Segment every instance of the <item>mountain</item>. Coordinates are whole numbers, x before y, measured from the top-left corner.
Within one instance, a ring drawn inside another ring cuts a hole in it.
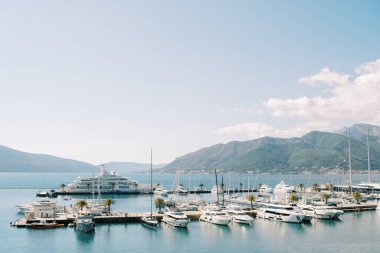
[[[0,172],[89,172],[93,170],[94,166],[88,163],[78,161],[70,159],[61,158],[49,155],[39,154],[35,154],[18,151],[4,146],[0,146]]]
[[[139,163],[129,162],[111,162],[107,163],[104,163],[105,167],[109,170],[114,170],[118,172],[144,172],[149,170],[150,168],[150,164]],[[158,169],[162,168],[166,166],[166,164],[159,164],[157,165],[153,165],[153,169]]]
[[[190,153],[176,159],[165,167],[163,171],[172,171],[177,169],[190,170],[201,170],[218,169],[227,170],[231,169],[239,171],[258,170],[262,172],[301,172],[307,170],[322,170],[339,168],[344,169],[348,169],[348,139],[344,130],[339,133],[333,133],[314,131],[307,134],[299,138],[279,138],[265,137],[253,140],[240,142],[236,141],[225,144],[219,144]],[[363,124],[358,124],[351,127],[352,137],[351,143],[352,151],[352,165],[354,170],[367,169],[367,146],[365,137],[367,125]],[[368,125],[370,131],[371,163],[373,169],[380,169],[380,127],[371,125]]]

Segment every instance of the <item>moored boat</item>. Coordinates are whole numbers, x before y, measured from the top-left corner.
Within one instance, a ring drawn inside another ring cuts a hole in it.
[[[92,216],[89,211],[80,211],[82,212],[78,213],[78,216],[75,221],[75,229],[86,233],[93,232],[95,229],[95,223]]]
[[[190,221],[190,219],[182,212],[177,211],[173,211],[168,208],[165,208],[164,216],[162,220],[163,222],[175,227],[185,228],[188,224]]]

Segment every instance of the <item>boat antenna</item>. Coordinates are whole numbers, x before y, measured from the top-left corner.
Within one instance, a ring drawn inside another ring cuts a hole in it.
[[[370,156],[369,140],[369,127],[367,124],[367,149],[368,165],[368,182],[371,182],[371,171]]]
[[[217,203],[219,206],[219,197],[218,186],[218,182],[216,168],[215,170],[215,176],[216,184],[217,198]]]
[[[151,204],[150,202],[151,206],[151,221],[152,219],[152,203],[153,199],[152,201],[153,196],[153,192],[152,181],[152,166],[153,168],[152,161],[152,147],[151,149],[151,167],[150,165],[151,169],[151,174],[150,178],[151,190],[150,194],[151,196],[151,202],[150,200]]]
[[[349,153],[349,180],[350,192],[352,192],[352,168],[351,151],[351,143],[350,132],[350,128],[348,128],[348,137],[349,151],[348,149]]]

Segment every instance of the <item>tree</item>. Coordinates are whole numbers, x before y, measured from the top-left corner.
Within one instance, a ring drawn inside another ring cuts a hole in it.
[[[303,192],[303,191],[305,188],[306,187],[302,184],[299,184],[298,187],[299,187],[301,192]]]
[[[290,194],[288,200],[289,198],[289,201],[294,203],[298,201],[299,199],[298,195],[296,193],[292,193]]]
[[[327,204],[328,200],[330,197],[331,196],[327,193],[323,193],[321,197],[321,199],[325,201],[325,204]]]
[[[162,198],[156,198],[155,201],[155,205],[158,209],[159,207],[159,212],[161,212],[161,208],[165,207],[165,203],[166,204],[164,199]]]
[[[356,199],[356,203],[359,204],[361,203],[359,203],[362,198],[362,195],[358,192],[354,192],[352,196],[355,201]]]
[[[247,195],[246,199],[250,202],[251,208],[252,210],[253,208],[253,201],[257,200],[256,199],[255,195],[250,194],[248,195]]]
[[[243,183],[241,181],[239,184],[240,191],[242,192],[243,190]]]
[[[111,209],[111,205],[116,203],[115,202],[113,199],[106,199],[104,202],[104,204],[107,208],[108,206],[108,208],[109,213]]]
[[[320,186],[316,183],[314,183],[312,187],[312,190],[315,192],[317,192],[319,187]]]
[[[67,185],[64,184],[59,185],[61,186],[61,190],[64,191],[65,191],[65,186]]]
[[[203,190],[204,184],[202,183],[200,183],[199,186],[201,190],[199,191],[203,192]]]
[[[137,192],[138,183],[137,182],[133,182],[133,186],[135,187],[135,191]]]
[[[327,185],[327,186],[330,192],[333,192],[334,186],[334,185],[330,183],[328,184]]]
[[[83,210],[83,207],[87,207],[88,204],[86,200],[79,200],[76,204],[77,207],[81,209],[79,210]]]

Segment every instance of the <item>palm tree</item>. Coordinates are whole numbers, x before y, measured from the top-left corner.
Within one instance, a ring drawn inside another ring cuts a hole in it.
[[[330,192],[333,192],[334,186],[334,185],[330,183],[328,184],[327,185],[327,186]]]
[[[356,199],[356,203],[359,204],[361,203],[359,203],[362,198],[362,195],[358,192],[354,192],[352,196],[355,201]]]
[[[295,193],[291,193],[289,196],[289,201],[294,203],[298,201],[299,199],[298,195]]]
[[[251,207],[252,210],[253,208],[253,201],[257,200],[256,199],[255,195],[249,194],[251,195],[247,195],[246,198],[250,203]]]
[[[327,193],[323,193],[321,197],[321,199],[325,201],[325,204],[327,204],[328,200],[330,197],[331,196]]]
[[[204,184],[202,183],[200,183],[199,186],[201,190],[199,191],[203,192],[203,190]]]
[[[158,209],[159,207],[159,212],[161,212],[161,208],[165,207],[165,200],[162,198],[156,198],[155,201],[155,205]]]
[[[135,192],[137,192],[138,183],[137,182],[133,182],[133,186],[135,187]]]
[[[242,192],[243,190],[243,183],[241,181],[239,184],[240,191]]]
[[[64,184],[59,185],[61,186],[61,190],[64,191],[66,189],[64,189],[66,185]]]
[[[79,200],[76,204],[77,207],[81,209],[79,210],[83,210],[83,207],[87,207],[88,204],[86,200]]]
[[[302,193],[303,192],[305,187],[304,186],[301,182],[299,185],[299,188]]]
[[[108,206],[108,208],[109,213],[111,209],[111,205],[116,203],[115,202],[113,199],[106,199],[104,202],[104,204],[107,208]]]
[[[319,191],[318,190],[319,185],[316,183],[314,183],[312,187],[312,190],[315,192]]]

